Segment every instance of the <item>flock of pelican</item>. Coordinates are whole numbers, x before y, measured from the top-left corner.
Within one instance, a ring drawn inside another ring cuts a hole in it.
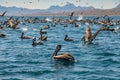
[[[44,43],[41,41],[47,41],[48,36],[45,36],[43,35],[48,33],[43,29],[49,29],[50,27],[54,27],[58,24],[63,25],[65,27],[69,27],[68,24],[72,24],[74,27],[78,27],[80,26],[76,23],[85,24],[87,24],[86,34],[83,38],[83,41],[88,44],[92,43],[92,42],[96,37],[99,33],[101,31],[112,31],[114,32],[120,29],[119,27],[115,28],[111,28],[111,26],[115,26],[120,25],[120,20],[114,19],[115,18],[110,18],[108,15],[96,17],[93,19],[87,19],[89,18],[83,19],[81,18],[77,19],[73,19],[73,16],[74,12],[73,12],[69,15],[69,19],[65,19],[61,17],[62,18],[57,18],[53,17],[50,23],[52,25],[43,26],[45,27],[41,28],[39,32],[40,36],[38,40],[34,36],[32,43],[33,46],[39,45],[43,45]],[[13,30],[18,29],[19,29],[18,24],[22,24],[26,23],[26,22],[31,24],[40,23],[46,23],[49,21],[45,19],[41,19],[37,17],[29,17],[29,19],[25,19],[24,16],[20,17],[16,17],[12,16],[8,17],[9,16],[5,16],[6,12],[6,11],[1,15],[0,16],[0,17],[4,17],[7,19],[4,21],[0,21],[0,30],[4,30],[6,28],[12,28]],[[73,62],[73,63],[77,61],[75,59],[71,54],[67,53],[63,53],[59,55],[57,54],[60,50],[62,47],[62,45],[58,44],[60,45],[57,45],[52,57],[56,60],[61,61]],[[101,29],[98,29],[93,35],[91,32],[90,24],[96,24],[102,26],[100,25],[104,26],[99,28]],[[64,40],[69,42],[74,41],[73,38],[68,37],[68,36],[69,35],[65,34]],[[29,36],[25,36],[23,31],[22,33],[21,31],[21,39],[31,39],[31,37]],[[5,38],[6,36],[6,34],[2,33],[0,33],[0,38]]]

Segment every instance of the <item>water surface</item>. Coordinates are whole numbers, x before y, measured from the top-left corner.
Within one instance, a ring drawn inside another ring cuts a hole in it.
[[[51,28],[46,30],[47,32],[46,36],[48,36],[48,40],[44,42],[43,41],[44,45],[40,45],[33,47],[32,44],[32,39],[28,40],[20,40],[21,32],[24,31],[26,36],[27,35],[28,35],[32,37],[39,37],[39,30],[45,26],[52,23],[39,23],[41,22],[33,24],[28,23],[17,25],[21,28],[16,30],[5,28],[5,30],[0,30],[1,33],[5,33],[7,35],[6,38],[0,38],[0,79],[3,80],[120,80],[120,32],[116,33],[118,34],[112,32],[106,31],[101,32],[94,41],[95,44],[89,45],[85,45],[81,40],[81,39],[85,34],[86,25],[78,23],[80,27],[74,27],[70,23],[68,27],[63,27],[64,25],[57,24],[56,27],[49,26]],[[52,53],[53,55],[54,50],[58,44],[61,44],[62,46],[60,53],[64,52],[68,52],[74,56],[77,61],[74,65],[64,65],[56,63],[52,60],[51,59]],[[66,33],[67,34],[75,40],[72,42],[68,42],[64,41],[64,37]],[[101,27],[101,25],[97,25],[91,24],[92,32],[93,33]],[[44,17],[38,17],[42,19],[47,17],[46,16]],[[114,27],[120,27],[120,25],[116,25],[118,26],[111,26]],[[119,19],[119,17],[113,16],[111,17],[114,17]],[[5,19],[1,17],[1,20],[5,20]],[[47,18],[51,18],[50,16]],[[66,18],[68,17],[64,17],[62,18]],[[78,17],[74,17],[75,19]],[[88,18],[92,18],[94,17],[90,17]]]

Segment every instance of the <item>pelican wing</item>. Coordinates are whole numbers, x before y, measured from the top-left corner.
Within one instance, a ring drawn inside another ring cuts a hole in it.
[[[74,58],[69,54],[63,54],[55,56],[54,55],[54,59],[69,59]]]
[[[12,28],[14,26],[14,22],[10,20],[9,19],[9,23]]]

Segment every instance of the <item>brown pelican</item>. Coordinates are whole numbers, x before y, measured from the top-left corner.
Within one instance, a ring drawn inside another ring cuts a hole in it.
[[[47,36],[43,36],[41,33],[40,36],[41,34],[40,39],[42,41],[46,41],[47,40]]]
[[[58,61],[63,61],[72,62],[72,63],[76,62],[75,59],[71,54],[67,53],[63,53],[59,55],[56,54],[60,51],[60,50],[62,46],[63,45],[57,45],[57,46],[53,54],[53,58]]]
[[[65,35],[65,36],[64,40],[67,41],[73,41],[73,39],[68,37],[68,35]]]
[[[31,37],[29,36],[24,36],[24,32],[22,32],[21,35],[21,39],[31,39]]]
[[[36,37],[34,38],[33,39],[32,45],[34,46],[39,45],[43,45],[43,43],[41,41],[37,42],[36,39]]]
[[[68,26],[65,22],[64,27],[68,27]]]
[[[44,29],[40,29],[40,34],[47,34],[47,32],[45,31],[42,30]]]
[[[4,30],[4,26],[0,26],[0,29],[3,30]]]
[[[106,28],[102,27],[93,34],[95,35],[92,35],[91,28],[88,26],[86,29],[86,30],[85,42],[88,44],[92,42],[96,37],[99,33],[99,32],[104,30]]]
[[[2,38],[6,37],[6,35],[2,33],[0,33],[0,38]]]
[[[14,20],[13,21],[11,16],[9,19],[6,17],[8,21],[11,28],[16,29],[17,29],[17,25],[21,22],[17,21],[19,19]]]
[[[74,24],[75,27],[79,27],[79,25],[77,25],[76,21]]]
[[[42,41],[46,41],[47,40],[47,36],[43,36],[43,34],[48,33],[43,31],[42,30],[41,28],[40,33],[40,38],[38,38]]]

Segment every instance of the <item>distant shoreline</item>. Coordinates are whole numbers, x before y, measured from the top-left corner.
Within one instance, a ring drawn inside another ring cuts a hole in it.
[[[34,15],[29,14],[27,15],[6,15],[9,16],[67,16],[69,15],[65,15],[53,14],[46,14]],[[114,14],[113,15],[105,14],[99,15],[101,14],[97,15],[98,14],[94,15],[82,15],[83,16],[102,16],[106,15],[111,16],[120,16],[118,13],[118,15]],[[75,16],[79,16],[82,14],[78,15],[72,15]]]

